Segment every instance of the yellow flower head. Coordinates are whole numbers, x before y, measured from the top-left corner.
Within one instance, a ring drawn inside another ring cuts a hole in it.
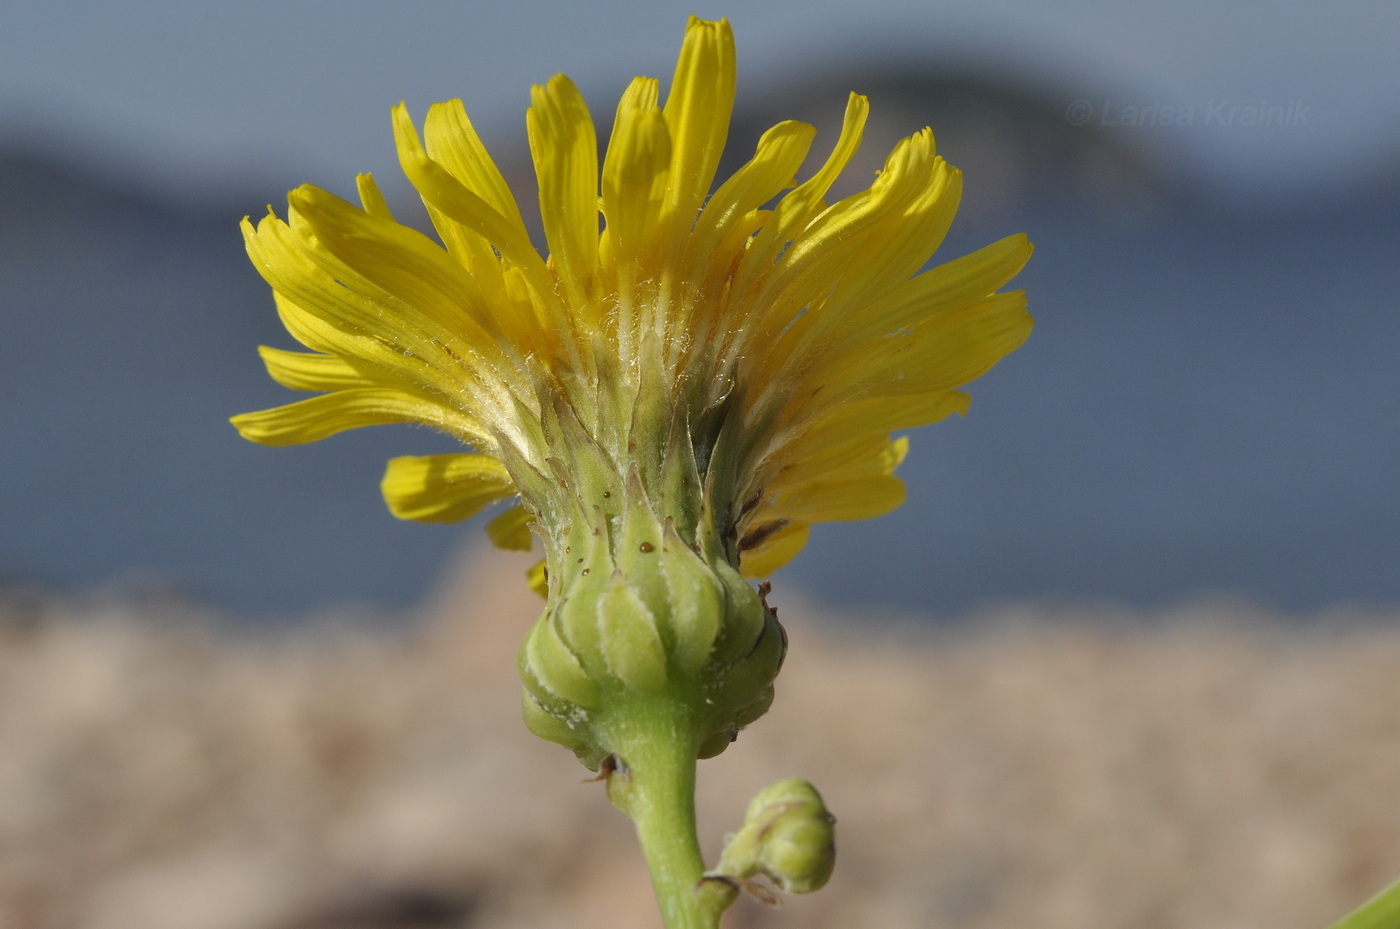
[[[390,509],[402,518],[445,522],[467,518],[497,500],[520,498],[487,526],[498,546],[529,549],[532,531],[545,542],[547,568],[533,574],[549,601],[519,652],[526,722],[537,734],[570,747],[594,769],[613,753],[636,758],[638,719],[661,720],[693,757],[713,755],[767,709],[786,648],[785,632],[747,577],[764,577],[796,554],[814,522],[877,517],[903,502],[903,485],[893,475],[907,448],[890,431],[927,424],[967,407],[958,387],[979,376],[1027,337],[1031,324],[1022,293],[996,293],[1030,257],[1023,235],[919,274],[952,222],[961,176],[937,156],[927,128],[897,144],[869,189],[829,204],[825,196],[860,144],[868,104],[852,94],[840,136],[819,169],[798,184],[815,129],[794,121],[765,132],[748,162],[710,193],[734,105],[735,55],[729,25],[691,19],[664,106],[655,79],[636,78],[621,97],[601,171],[593,123],[579,91],[562,75],[533,90],[527,121],[549,258],[533,249],[517,204],[457,100],[430,107],[420,136],[402,104],[393,113],[401,167],[422,196],[442,244],[396,222],[370,176],[359,176],[359,207],[309,185],[290,193],[286,221],[272,215],[244,228],[249,255],[272,287],[286,329],[313,353],[260,350],[273,379],[319,396],[232,420],[247,439],[274,445],[312,441],[355,426],[417,421],[457,436],[472,452],[391,460],[381,487]]]
[[[457,99],[430,107],[420,135],[402,104],[393,111],[400,164],[426,204],[441,243],[395,221],[370,176],[360,175],[358,207],[310,185],[291,192],[285,221],[273,215],[243,225],[250,257],[272,287],[284,325],[312,354],[261,348],[269,373],[278,383],[319,396],[232,420],[245,438],[272,445],[313,441],[345,429],[383,423],[422,422],[458,437],[472,453],[392,460],[382,486],[389,508],[402,519],[463,520],[497,500],[520,497],[487,528],[497,545],[528,548],[530,527],[544,538],[556,593],[581,525],[622,545],[628,506],[646,500],[647,527],[635,530],[643,551],[673,539],[759,578],[796,554],[815,522],[877,517],[903,502],[903,486],[893,474],[907,446],[890,431],[927,424],[967,407],[958,387],[981,375],[1026,338],[1031,327],[1022,292],[996,293],[1027,261],[1032,247],[1020,234],[919,274],[944,236],[960,199],[960,173],[937,156],[929,129],[898,142],[869,189],[829,204],[825,196],[860,144],[868,102],[852,94],[839,139],[816,171],[797,183],[816,131],[802,122],[783,122],[762,135],[752,158],[711,193],[735,97],[735,54],[729,23],[691,20],[664,105],[655,79],[637,77],[622,95],[600,171],[593,121],[577,88],[563,75],[533,89],[527,121],[549,258],[534,250],[516,202]]]

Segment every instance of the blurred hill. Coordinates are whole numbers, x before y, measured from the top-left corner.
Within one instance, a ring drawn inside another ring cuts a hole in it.
[[[872,109],[864,142],[834,192],[839,197],[866,187],[896,142],[922,126],[933,127],[940,155],[964,171],[966,184],[961,211],[963,227],[1045,213],[1084,213],[1099,222],[1125,224],[1149,220],[1194,194],[1189,177],[1169,164],[1165,152],[1153,150],[1151,135],[1107,131],[1093,122],[1077,126],[1066,119],[1065,94],[1055,88],[1033,89],[999,72],[932,69],[925,61],[871,61],[820,77],[766,87],[762,104],[738,113],[725,166],[734,171],[753,151],[745,145],[781,118],[798,119],[818,127],[818,150],[839,134],[848,93],[853,90],[868,97]]]
[[[1016,284],[1028,290],[1039,327],[1027,346],[976,385],[970,418],[917,433],[902,472],[911,490],[906,507],[875,523],[819,528],[809,551],[786,574],[833,603],[876,602],[951,615],[986,600],[1032,596],[1108,597],[1143,606],[1224,590],[1298,611],[1340,601],[1400,603],[1400,491],[1393,478],[1400,457],[1399,268],[1390,255],[1400,237],[1400,186],[1391,181],[1324,204],[1293,190],[1250,212],[1218,207],[1150,136],[1068,125],[1061,101],[982,74],[929,74],[898,62],[846,73],[826,87],[784,88],[740,108],[730,140],[730,158],[745,159],[763,128],[782,118],[807,118],[823,128],[815,149],[824,154],[849,87],[872,95],[873,123],[850,185],[867,183],[895,138],[931,123],[946,156],[966,171],[966,207],[939,257],[944,260],[1016,231],[1030,232],[1038,253]],[[409,604],[430,584],[460,529],[396,523],[384,510],[375,488],[387,457],[447,450],[448,442],[421,429],[366,429],[299,449],[261,449],[237,439],[226,417],[293,399],[261,374],[256,344],[291,345],[277,325],[267,290],[244,258],[235,223],[283,194],[265,188],[222,202],[177,202],[102,175],[100,152],[55,154],[34,139],[0,149],[0,310],[5,325],[0,380],[0,577],[63,586],[181,586],[238,610],[282,614],[328,603]],[[489,140],[530,202],[522,139]],[[352,178],[309,178],[345,193]]]
[[[796,772],[817,783],[838,818],[838,866],[829,887],[774,909],[741,899],[725,922],[730,929],[990,929],[994,927],[1311,929],[1329,922],[1400,874],[1400,822],[1394,817],[1400,773],[1397,616],[1317,616],[1301,627],[1219,604],[1148,614],[1005,608],[958,632],[859,633],[877,622],[840,623],[784,595],[776,599],[792,640],[773,711],[700,771],[701,840],[710,861],[758,788]],[[413,621],[371,630],[345,621],[257,635],[172,599],[0,597],[0,925],[31,929],[651,929],[658,919],[631,828],[567,751],[532,737],[521,724],[513,651],[539,604],[516,580],[524,561],[497,555],[469,566],[436,592]]]

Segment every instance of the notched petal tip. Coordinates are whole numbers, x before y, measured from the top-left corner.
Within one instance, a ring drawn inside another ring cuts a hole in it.
[[[371,173],[365,172],[356,175],[357,192],[360,198],[362,207],[366,213],[381,219],[392,222],[394,218],[385,198],[373,177]]]
[[[727,40],[731,45],[733,41],[732,26],[727,18],[723,17],[717,20],[708,20],[692,14],[688,17],[685,36],[686,42],[703,36],[716,35],[722,40]]]

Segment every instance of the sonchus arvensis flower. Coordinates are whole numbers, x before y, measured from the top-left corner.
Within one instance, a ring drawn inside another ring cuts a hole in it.
[[[835,145],[799,183],[816,131],[807,124],[784,121],[761,136],[751,159],[712,191],[735,94],[735,53],[728,23],[691,20],[664,104],[656,79],[636,77],[621,97],[601,166],[593,120],[577,88],[563,75],[533,89],[527,121],[548,258],[535,251],[515,200],[457,99],[430,107],[420,133],[402,104],[392,114],[400,163],[425,203],[439,241],[397,222],[371,177],[359,176],[359,206],[310,185],[291,192],[286,215],[243,224],[250,257],[273,289],[281,320],[310,353],[261,349],[270,376],[316,397],[232,420],[247,439],[272,445],[313,441],[352,427],[413,421],[458,437],[470,452],[391,460],[381,488],[394,515],[424,521],[462,520],[498,501],[513,501],[486,528],[496,545],[529,549],[531,532],[543,541],[548,606],[520,652],[528,723],[537,733],[573,748],[587,764],[625,763],[633,719],[667,713],[691,758],[715,753],[767,707],[786,642],[776,618],[746,578],[764,578],[799,552],[815,522],[872,518],[899,506],[905,493],[894,473],[908,446],[890,433],[965,411],[968,398],[958,390],[1023,342],[1032,327],[1021,292],[998,293],[1030,257],[1031,245],[1019,234],[921,273],[954,218],[961,175],[939,157],[927,128],[897,143],[869,188],[829,204],[826,195],[860,144],[868,102],[852,94]]]

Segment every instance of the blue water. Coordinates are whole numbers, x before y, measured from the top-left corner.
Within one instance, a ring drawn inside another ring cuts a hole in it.
[[[907,506],[875,522],[819,527],[809,551],[779,577],[832,602],[955,614],[987,600],[1038,596],[1110,598],[1147,606],[1211,592],[1232,592],[1292,610],[1345,602],[1400,603],[1400,413],[1399,210],[1361,205],[1323,212],[1224,214],[1184,201],[1130,226],[1080,212],[1051,209],[958,228],[948,254],[1024,228],[1039,248],[1019,283],[1029,291],[1038,326],[1029,343],[973,387],[972,414],[916,433],[902,474],[910,486]],[[447,450],[448,442],[422,429],[366,429],[302,448],[264,449],[238,439],[226,417],[287,401],[289,394],[266,380],[253,348],[261,341],[285,346],[267,291],[242,254],[235,221],[262,200],[178,210],[46,165],[10,159],[0,181],[0,312],[4,320],[0,394],[0,579],[79,588],[158,577],[240,612],[286,614],[346,601],[402,606],[420,598],[463,535],[479,529],[397,523],[384,510],[376,487],[387,457]]]
[[[824,531],[792,575],[827,596],[859,603],[872,585],[893,604],[953,613],[985,600],[1027,596],[1108,597],[1149,606],[1209,592],[1241,594],[1280,608],[1305,610],[1340,602],[1394,603],[1400,598],[1400,428],[1400,318],[1396,314],[1400,272],[1392,256],[1400,237],[1400,217],[1363,214],[1223,217],[1190,210],[1134,232],[1046,217],[1029,226],[1039,250],[1019,282],[1030,292],[1038,327],[1028,344],[974,386],[970,417],[919,432],[902,473],[911,488],[908,506],[877,523]],[[851,550],[885,555],[851,564]]]

